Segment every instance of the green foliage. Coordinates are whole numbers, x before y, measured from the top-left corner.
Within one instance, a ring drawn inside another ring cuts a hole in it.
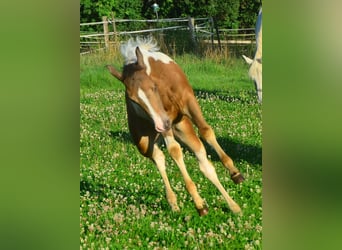
[[[236,28],[253,27],[255,24],[256,16],[261,5],[261,0],[203,0],[193,1],[187,0],[183,1],[165,0],[161,0],[159,1],[155,1],[160,7],[158,14],[160,18],[164,18],[185,17],[189,16],[196,17],[205,17],[212,16],[217,23],[219,28]],[[86,0],[80,0],[80,11],[81,23],[83,22],[100,21],[102,16],[111,16],[114,11],[117,18],[134,19],[152,19],[156,17],[151,6],[155,2],[146,0],[145,1],[137,0],[123,0],[119,1],[113,0],[100,0],[96,1]]]
[[[116,18],[131,19],[141,19],[142,17],[141,13],[142,5],[142,1],[133,0],[123,0],[119,1],[115,0],[100,0],[96,1],[88,0],[80,0],[80,12],[81,22],[85,22],[98,21],[102,19],[102,16],[106,16],[111,17],[114,11]]]
[[[240,0],[240,4],[238,14],[238,18],[240,21],[240,27],[254,27],[255,25],[258,13],[261,6],[261,0],[257,1],[244,0]]]
[[[171,184],[177,195],[181,210],[178,214],[171,211],[165,197],[165,192],[160,175],[153,163],[139,154],[129,135],[124,100],[124,86],[114,78],[105,70],[104,65],[114,62],[118,69],[121,65],[120,57],[98,54],[81,57],[80,138],[80,243],[81,249],[227,249],[261,249],[262,241],[262,194],[261,137],[261,107],[257,102],[253,85],[247,75],[248,67],[240,60],[234,59],[220,63],[215,63],[211,60],[203,60],[191,55],[185,55],[176,58],[177,63],[184,69],[194,89],[204,115],[215,131],[219,142],[233,159],[236,165],[246,177],[245,183],[234,185],[215,153],[207,147],[209,157],[215,166],[220,180],[229,193],[240,205],[243,211],[242,217],[232,214],[220,193],[200,172],[195,156],[185,148],[183,154],[188,171],[196,185],[200,194],[209,204],[209,215],[200,218],[187,191],[180,173],[163,146],[167,162],[167,169]]]

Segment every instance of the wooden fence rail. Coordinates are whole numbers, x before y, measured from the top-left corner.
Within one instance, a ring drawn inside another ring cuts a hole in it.
[[[103,17],[101,22],[80,23],[81,30],[80,35],[80,44],[81,54],[87,53],[87,50],[94,50],[94,45],[99,49],[106,49],[110,48],[111,44],[117,44],[121,36],[151,33],[162,33],[169,30],[188,31],[195,46],[198,36],[202,36],[205,43],[218,44],[219,48],[221,44],[242,45],[255,43],[255,37],[254,28],[236,29],[217,29],[215,26],[212,18],[173,18],[146,20],[116,19],[113,14],[111,18]],[[120,23],[129,23],[127,22],[153,24],[158,27],[151,27],[143,29],[118,31],[117,26]],[[98,30],[98,32],[92,32],[82,31],[82,27],[86,26],[91,26]],[[177,23],[178,25],[172,25],[172,23]]]

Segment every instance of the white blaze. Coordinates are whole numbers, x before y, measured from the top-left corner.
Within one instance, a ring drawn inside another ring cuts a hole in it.
[[[157,114],[152,106],[143,90],[140,88],[138,88],[138,96],[144,103],[147,107],[152,119],[153,119],[155,125],[155,129],[159,132],[163,132],[165,130],[164,128],[164,124],[159,114]]]

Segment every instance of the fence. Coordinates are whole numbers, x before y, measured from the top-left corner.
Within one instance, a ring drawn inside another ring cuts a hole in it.
[[[130,37],[140,35],[153,35],[158,41],[164,51],[170,54],[188,52],[197,52],[201,49],[206,48],[214,48],[221,49],[224,47],[228,47],[232,54],[249,54],[253,49],[255,42],[255,37],[254,28],[240,29],[217,29],[212,18],[174,18],[147,20],[140,20],[118,19],[113,16],[111,18],[103,17],[101,22],[83,23],[80,24],[80,51],[82,55],[92,51],[115,48],[122,40],[126,40]]]

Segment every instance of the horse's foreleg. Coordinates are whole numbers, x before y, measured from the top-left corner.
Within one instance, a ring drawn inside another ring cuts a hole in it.
[[[180,210],[177,204],[177,199],[175,194],[172,189],[169,181],[167,176],[165,162],[165,157],[162,151],[158,147],[155,143],[158,133],[154,132],[153,128],[149,130],[151,136],[141,136],[142,132],[147,131],[146,127],[146,123],[145,126],[142,125],[139,130],[131,130],[132,137],[136,144],[141,154],[148,158],[152,159],[159,171],[163,180],[166,192],[166,196],[167,200],[173,211],[178,211]]]
[[[180,210],[177,204],[177,200],[176,196],[171,187],[169,180],[167,176],[165,162],[165,157],[163,153],[158,147],[157,145],[154,145],[154,149],[153,151],[152,158],[156,165],[161,175],[164,182],[166,193],[166,197],[170,206],[173,211],[178,211]]]
[[[183,158],[182,150],[179,144],[174,138],[173,134],[171,130],[167,131],[169,132],[163,133],[163,134],[165,142],[167,146],[167,148],[171,156],[176,163],[180,170],[184,179],[186,188],[189,193],[192,197],[194,201],[197,210],[200,215],[205,215],[208,213],[208,209],[204,201],[200,196],[198,193],[196,186],[190,177],[185,166]]]

